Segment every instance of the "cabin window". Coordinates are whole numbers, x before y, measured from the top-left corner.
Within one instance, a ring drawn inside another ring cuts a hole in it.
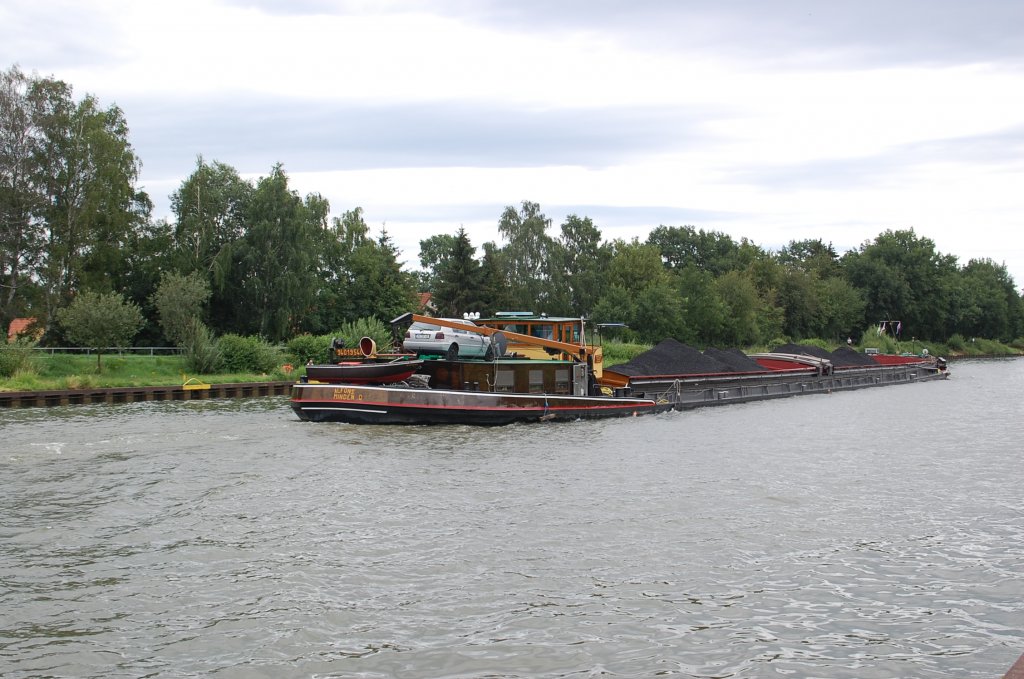
[[[558,368],[555,372],[555,393],[564,394],[570,393],[569,372],[568,368]]]
[[[552,325],[547,324],[542,325],[530,325],[530,336],[546,339],[553,339]]]
[[[543,370],[531,370],[529,372],[529,384],[528,393],[542,393],[544,390],[544,379]]]
[[[494,391],[497,392],[510,392],[514,391],[514,372],[510,369],[506,369],[504,370],[498,370],[495,376]]]

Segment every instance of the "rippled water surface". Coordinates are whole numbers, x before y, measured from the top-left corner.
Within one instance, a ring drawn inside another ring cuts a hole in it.
[[[299,422],[281,398],[0,411],[0,675],[6,677],[677,677],[1000,677],[1024,650],[1024,404],[1024,360],[955,363],[951,380],[619,420],[505,427],[367,427]]]

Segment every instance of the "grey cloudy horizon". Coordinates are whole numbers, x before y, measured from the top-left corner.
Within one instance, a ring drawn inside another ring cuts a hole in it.
[[[821,239],[844,253],[888,230],[912,229],[963,264],[975,257],[1004,263],[1019,286],[1024,284],[1024,61],[1024,4],[1009,0],[877,2],[683,2],[400,0],[373,3],[324,0],[200,2],[13,2],[0,9],[0,55],[8,66],[68,81],[79,97],[87,93],[124,110],[143,169],[140,184],[157,204],[156,217],[169,217],[169,196],[194,169],[198,157],[231,165],[246,177],[264,176],[280,162],[300,195],[316,191],[329,200],[335,216],[359,206],[372,229],[386,228],[411,266],[417,265],[419,239],[465,227],[475,246],[498,238],[496,225],[504,206],[537,201],[556,229],[569,213],[590,217],[606,239],[641,237],[658,225],[693,226],[776,249],[792,240]]]

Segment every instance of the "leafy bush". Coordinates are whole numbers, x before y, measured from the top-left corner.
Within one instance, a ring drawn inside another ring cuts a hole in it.
[[[86,389],[98,387],[98,377],[94,375],[84,374],[79,375],[73,375],[63,378],[62,383],[59,388],[64,389]]]
[[[12,377],[17,373],[30,371],[34,366],[33,353],[34,341],[19,338],[15,342],[0,344],[0,377],[8,378]]]
[[[166,337],[177,346],[182,346],[191,339],[195,319],[200,318],[203,306],[211,296],[210,286],[197,271],[185,276],[172,272],[164,272],[156,291],[150,298],[158,312],[161,326]]]
[[[651,349],[651,345],[646,344],[632,343],[615,340],[604,341],[602,346],[603,360],[603,365],[606,367],[628,362],[644,351]]]
[[[978,338],[972,341],[973,347],[976,352],[985,355],[1000,355],[1006,353],[1002,344],[995,340],[980,338]]]
[[[287,344],[287,349],[297,366],[305,364],[311,360],[315,363],[322,363],[326,361],[330,351],[332,336],[328,335],[322,335],[316,336],[308,334],[304,334],[291,339]]]
[[[184,357],[186,368],[189,372],[200,374],[214,374],[220,369],[222,356],[219,342],[205,325],[193,318],[183,339]]]
[[[948,345],[940,342],[930,342],[918,341],[914,346],[913,352],[920,354],[926,349],[931,356],[951,356],[954,352]]]
[[[895,354],[900,353],[898,344],[889,334],[878,334],[877,327],[872,326],[865,330],[862,336],[860,344],[861,348],[877,348],[881,354]]]
[[[365,317],[343,324],[335,336],[343,339],[346,347],[357,348],[360,338],[369,336],[376,343],[378,350],[384,352],[388,351],[392,344],[392,336],[390,327],[378,319],[371,317]]]
[[[799,344],[806,346],[811,346],[828,351],[832,351],[835,345],[834,342],[828,342],[828,341],[816,338],[806,338],[799,341]]]
[[[961,334],[957,333],[949,338],[946,343],[949,348],[956,351],[961,352],[966,349],[967,343],[965,339]]]
[[[278,349],[258,337],[251,336],[246,337],[235,334],[226,334],[219,339],[222,369],[230,373],[271,373],[280,365],[282,358]]]

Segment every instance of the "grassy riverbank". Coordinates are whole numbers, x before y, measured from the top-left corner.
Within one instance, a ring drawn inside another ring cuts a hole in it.
[[[102,373],[97,373],[95,356],[58,354],[32,356],[31,368],[17,371],[11,378],[0,378],[0,391],[35,391],[91,388],[161,386],[180,385],[190,378],[196,378],[210,384],[277,381],[296,379],[298,374],[280,369],[270,373],[223,373],[204,375],[193,375],[185,372],[183,358],[179,356],[158,356],[112,355],[104,356]]]

